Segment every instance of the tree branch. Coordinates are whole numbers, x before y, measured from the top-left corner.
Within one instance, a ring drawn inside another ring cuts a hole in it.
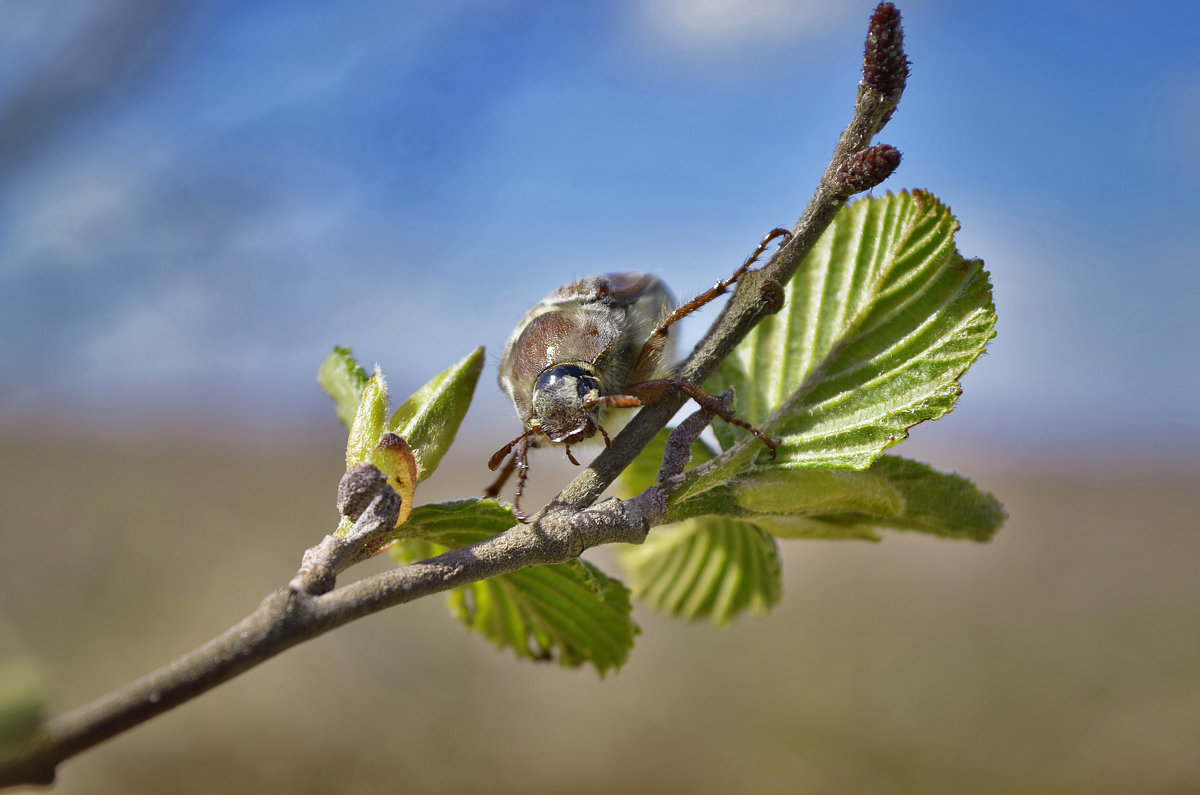
[[[674,394],[643,408],[605,450],[528,524],[519,524],[492,538],[337,588],[336,576],[350,565],[375,553],[396,524],[401,500],[370,465],[349,469],[339,488],[339,509],[356,522],[346,537],[329,536],[305,553],[300,569],[288,584],[267,596],[254,612],[218,637],[148,675],[81,708],[48,722],[33,739],[0,761],[0,786],[52,783],[58,763],[209,690],[285,650],[363,616],[436,593],[534,566],[566,562],[599,544],[643,542],[651,527],[667,522],[668,477],[683,470],[685,452],[711,417],[695,414],[675,436],[661,483],[626,502],[612,499],[592,505],[687,400],[684,394]],[[782,290],[849,196],[880,184],[899,164],[899,154],[893,147],[868,145],[893,113],[908,75],[908,61],[903,52],[898,10],[883,2],[872,15],[854,115],[842,135],[809,205],[793,228],[791,239],[760,269],[743,276],[723,311],[680,368],[680,379],[702,384],[759,320],[781,308]]]

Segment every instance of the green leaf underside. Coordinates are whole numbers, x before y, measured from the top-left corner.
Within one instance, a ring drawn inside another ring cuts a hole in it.
[[[634,594],[648,605],[676,617],[692,620],[708,619],[723,625],[747,609],[763,615],[782,597],[781,569],[776,540],[753,523],[729,518],[708,517],[654,529],[641,546],[622,546],[619,551],[621,562],[627,572]]]
[[[428,504],[415,507],[407,523],[393,534],[394,539],[404,540],[414,538],[432,542],[447,548],[461,547],[492,537],[517,524],[512,514],[512,508],[493,499],[474,498],[455,501]]]
[[[350,347],[335,347],[319,367],[318,382],[324,391],[333,399],[338,419],[348,431],[356,413],[368,380],[368,376],[353,358]]]
[[[994,336],[995,317],[987,275],[980,260],[965,260],[955,249],[953,235],[959,225],[947,209],[927,192],[915,192],[861,200],[843,209],[787,286],[785,308],[757,325],[706,385],[714,394],[734,385],[739,415],[780,441],[777,467],[864,469],[888,447],[903,439],[913,424],[939,417],[950,411],[960,391],[958,379]],[[742,429],[720,421],[713,427],[724,449],[746,435]],[[767,459],[760,447],[749,446],[727,472],[735,471],[750,458]]]
[[[469,406],[484,363],[484,349],[479,347],[469,355],[428,382],[399,407],[387,424],[387,429],[406,439],[418,464],[418,481],[423,480],[433,472],[452,443]]]
[[[969,480],[957,475],[940,472],[922,463],[892,455],[883,455],[868,470],[844,471],[795,470],[782,467],[755,467],[731,484],[708,490],[672,508],[671,518],[717,514],[753,521],[769,533],[784,538],[835,538],[877,540],[876,529],[889,529],[919,532],[945,538],[986,542],[995,535],[1006,516],[995,496],[980,490]]]
[[[609,577],[592,564],[578,560],[554,565],[536,566],[455,589],[450,594],[450,610],[469,628],[480,633],[500,648],[512,648],[518,656],[535,660],[557,659],[562,666],[575,667],[590,663],[601,674],[619,668],[627,658],[639,630],[632,620],[629,590],[618,580]],[[402,563],[423,559],[494,536],[515,524],[510,508],[492,500],[465,500],[417,507],[401,530],[406,539],[393,549],[393,556]]]
[[[768,467],[754,467],[733,481],[699,493],[691,498],[671,505],[670,516],[674,521],[709,515],[717,515],[748,519],[770,516],[786,517],[820,515],[831,513],[854,513],[875,517],[892,517],[900,514],[905,508],[902,495],[886,478],[860,471],[798,470]]]
[[[708,618],[721,625],[747,609],[763,614],[778,601],[781,590],[779,562],[774,538],[879,541],[878,531],[884,529],[919,532],[949,539],[991,540],[1006,516],[997,500],[960,476],[938,472],[925,464],[885,454],[867,471],[832,471],[756,468],[737,489],[725,487],[709,490],[673,509],[672,516],[696,512],[696,517],[653,530],[643,545],[620,548],[619,556],[635,595],[652,607],[677,617],[692,619]]]

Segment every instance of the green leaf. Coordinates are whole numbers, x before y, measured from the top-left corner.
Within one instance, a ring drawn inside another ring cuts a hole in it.
[[[671,518],[710,515],[728,516],[752,521],[771,534],[786,538],[844,538],[877,540],[876,529],[894,529],[921,532],[946,538],[986,541],[994,536],[1006,516],[997,500],[961,476],[939,472],[925,464],[886,454],[867,470],[847,471],[798,470],[782,466],[756,466],[729,483],[700,493],[671,507]]]
[[[432,473],[451,444],[470,404],[484,361],[484,349],[480,347],[456,364],[435,377],[410,397],[393,415],[387,425],[387,429],[405,438],[418,464],[418,480],[424,480]]]
[[[348,431],[352,423],[368,380],[368,376],[353,358],[349,347],[335,347],[320,366],[318,373],[318,383],[333,400],[339,421]]]
[[[871,516],[896,516],[905,509],[901,493],[885,479],[874,474],[867,475],[860,471],[802,470],[765,466],[752,468],[729,482],[679,501],[668,500],[670,517],[674,520],[710,515],[749,519],[764,517],[803,516],[832,513],[858,513]]]
[[[578,561],[534,567],[511,574],[475,583],[450,593],[450,606],[455,615],[468,627],[482,634],[500,648],[511,647],[518,656],[535,660],[557,660],[564,668],[591,664],[601,675],[624,665],[639,628],[632,622],[629,590],[618,580],[610,578],[590,563]]]
[[[565,668],[591,664],[601,675],[624,664],[639,630],[632,620],[629,590],[618,580],[609,577],[591,564],[576,560],[561,564],[532,567],[456,589],[450,593],[450,610],[469,628],[480,633],[499,648],[511,648],[520,657],[535,660],[557,659]],[[510,508],[495,501],[475,499],[417,507],[400,531],[405,538],[391,553],[402,563],[422,559],[493,536],[515,524]]]
[[[774,537],[878,540],[879,528],[920,531],[947,538],[990,539],[1005,517],[997,501],[961,477],[939,473],[921,464],[880,454],[905,436],[912,425],[948,413],[960,392],[958,380],[994,334],[995,312],[982,262],[965,260],[955,249],[953,235],[959,226],[947,209],[928,193],[918,192],[863,200],[844,209],[786,287],[784,309],[757,326],[705,386],[715,394],[734,388],[736,414],[781,442],[774,460],[741,428],[717,421],[713,427],[724,453],[687,471],[682,486],[668,497],[669,517],[684,524],[654,529],[644,546],[621,553],[636,595],[675,615],[723,620],[749,605],[766,610],[778,578],[768,575],[775,550],[760,541]],[[660,436],[621,478],[629,493],[653,484],[666,436]],[[760,588],[755,598],[717,600],[717,588]]]
[[[939,417],[950,411],[960,391],[958,380],[994,335],[995,315],[987,275],[980,260],[965,260],[956,250],[953,237],[959,223],[930,193],[916,192],[861,200],[843,209],[786,288],[786,302],[781,312],[760,322],[707,384],[714,394],[735,386],[737,414],[780,441],[776,467],[865,469],[889,446],[903,439],[913,424]],[[744,445],[720,467],[710,468],[702,483],[697,474],[685,489],[707,488],[728,479],[752,460],[767,460],[761,445]],[[744,430],[720,421],[713,428],[725,449],[746,435]]]
[[[823,513],[805,517],[792,517],[775,524],[759,522],[765,529],[780,537],[854,538],[858,532],[873,537],[872,529],[889,529],[919,532],[945,538],[985,542],[993,537],[1007,517],[999,501],[991,494],[980,490],[969,480],[959,475],[940,472],[925,464],[900,457],[884,455],[867,471],[840,473],[853,478],[870,478],[884,481],[899,494],[903,502],[903,509],[892,515],[848,511]]]
[[[997,500],[961,476],[938,472],[925,464],[886,454],[867,470],[849,471],[796,470],[784,467],[757,467],[732,482],[703,492],[670,508],[672,519],[692,517],[680,523],[653,529],[643,545],[620,548],[619,555],[635,595],[652,607],[681,618],[709,618],[721,624],[748,608],[762,614],[778,601],[781,589],[777,551],[772,538],[879,541],[878,529],[914,531],[945,538],[984,542],[993,538],[1006,516]]]
[[[457,548],[494,536],[517,524],[511,505],[503,504],[493,499],[472,498],[462,500],[422,505],[415,508],[396,538],[417,538],[435,543],[444,548]],[[401,560],[409,561],[414,558],[402,556]]]
[[[383,430],[388,401],[388,389],[382,373],[377,366],[366,384],[356,411],[349,429],[346,458],[347,468],[358,463],[371,461]]]
[[[782,597],[781,569],[776,540],[753,523],[735,519],[708,517],[654,529],[641,546],[622,546],[619,550],[620,559],[629,577],[634,594],[652,607],[674,616],[692,620],[707,619],[723,625],[747,609],[763,615]]]

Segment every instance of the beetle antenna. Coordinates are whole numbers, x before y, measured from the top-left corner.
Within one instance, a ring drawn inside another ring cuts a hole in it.
[[[531,426],[525,430],[522,434],[515,438],[497,451],[489,459],[488,466],[490,470],[495,471],[509,455],[517,444],[533,435],[540,432],[540,426]]]

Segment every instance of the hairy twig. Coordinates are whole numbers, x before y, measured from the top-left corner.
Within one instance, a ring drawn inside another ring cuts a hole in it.
[[[627,502],[614,499],[592,504],[688,399],[680,392],[643,408],[605,450],[528,524],[519,524],[493,538],[335,588],[337,575],[350,565],[375,553],[394,527],[401,500],[370,464],[349,469],[339,489],[339,509],[356,523],[345,537],[329,536],[305,553],[301,566],[288,585],[268,595],[254,612],[217,638],[127,686],[47,723],[35,738],[0,761],[0,785],[51,783],[58,763],[194,697],[293,646],[371,613],[450,589],[533,566],[565,562],[598,545],[618,542],[641,543],[651,528],[667,521],[667,496],[673,477],[682,471],[690,446],[711,419],[711,412],[699,411],[673,433],[658,484]],[[894,147],[869,145],[896,108],[908,74],[897,10],[883,2],[872,16],[854,115],[840,139],[810,203],[794,227],[787,243],[760,269],[742,277],[727,306],[679,369],[679,379],[701,384],[760,319],[780,309],[783,288],[847,199],[884,181],[900,162]]]

